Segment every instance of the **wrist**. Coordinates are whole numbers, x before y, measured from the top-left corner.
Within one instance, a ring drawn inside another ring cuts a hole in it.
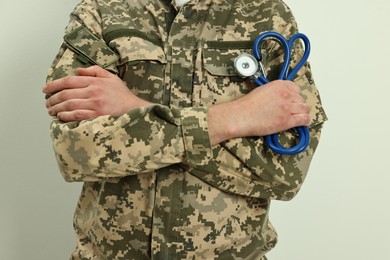
[[[239,123],[237,123],[235,113],[240,108],[236,107],[234,102],[230,102],[226,103],[220,104],[210,107],[208,111],[208,125],[209,131],[210,141],[212,145],[220,143],[226,140],[240,136]]]

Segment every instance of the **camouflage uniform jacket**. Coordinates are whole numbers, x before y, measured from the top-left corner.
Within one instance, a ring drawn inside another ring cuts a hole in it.
[[[82,0],[72,12],[61,49],[49,71],[48,81],[73,74],[75,68],[96,64],[116,74],[124,80],[134,94],[157,104],[132,110],[121,116],[104,116],[79,122],[64,123],[53,117],[51,135],[58,165],[66,181],[84,183],[74,218],[74,224],[77,235],[77,245],[71,259],[265,259],[265,254],[276,244],[276,234],[268,219],[270,199],[289,200],[297,193],[302,184],[319,140],[321,126],[326,119],[308,64],[294,80],[302,87],[302,94],[311,108],[311,145],[305,152],[294,156],[284,156],[273,153],[264,146],[262,137],[236,138],[211,147],[208,135],[207,110],[211,105],[232,100],[251,91],[255,86],[248,80],[240,79],[233,70],[233,59],[240,53],[249,52],[253,41],[261,31],[277,31],[288,37],[298,30],[290,9],[281,0],[192,0],[180,9],[168,0]],[[266,45],[265,64],[270,76],[274,76],[282,60],[281,49],[272,41]],[[295,138],[295,131],[288,131],[281,136],[284,144],[292,143]],[[297,59],[302,51],[296,51],[293,61]]]

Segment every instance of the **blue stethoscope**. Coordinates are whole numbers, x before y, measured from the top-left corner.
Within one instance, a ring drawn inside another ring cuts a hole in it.
[[[280,34],[276,32],[266,32],[259,35],[254,42],[253,47],[253,56],[249,54],[242,54],[237,57],[234,62],[235,69],[240,76],[245,77],[251,77],[257,86],[261,86],[269,82],[266,76],[265,69],[262,63],[261,44],[268,39],[277,40],[284,49],[284,60],[282,68],[279,75],[279,80],[292,80],[300,69],[303,67],[307,60],[310,53],[310,40],[303,34],[300,33],[294,34],[288,41]],[[278,133],[270,135],[264,137],[265,142],[270,149],[275,152],[281,154],[294,155],[300,153],[306,149],[310,142],[310,136],[308,127],[304,126],[300,126],[295,128],[299,136],[299,141],[295,146],[288,148],[283,147],[278,140]],[[291,54],[295,41],[299,39],[303,40],[304,46],[304,53],[300,61],[290,70]]]

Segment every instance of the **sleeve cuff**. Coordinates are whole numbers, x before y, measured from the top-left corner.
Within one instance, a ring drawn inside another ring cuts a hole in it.
[[[207,108],[196,108],[192,107],[190,108],[181,108],[180,111],[181,124],[184,144],[185,148],[186,160],[190,165],[204,165],[211,159],[212,155],[212,150],[209,136],[208,132],[207,115]]]

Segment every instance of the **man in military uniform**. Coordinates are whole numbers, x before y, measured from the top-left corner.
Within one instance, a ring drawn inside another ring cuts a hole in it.
[[[59,168],[66,181],[84,183],[74,218],[77,244],[71,259],[266,259],[265,254],[276,244],[276,232],[267,218],[271,200],[288,200],[294,197],[302,185],[318,142],[322,125],[326,119],[308,63],[298,74],[293,82],[276,80],[257,89],[250,80],[239,78],[233,68],[234,58],[243,53],[250,53],[253,40],[263,31],[277,31],[287,38],[297,32],[297,26],[290,10],[281,0],[192,0],[188,1],[152,0],[81,0],[72,13],[61,48],[49,71],[48,82],[42,89],[47,95],[46,105],[52,118],[51,135]],[[284,146],[292,145],[296,139],[294,132],[288,129],[301,125],[309,126],[311,141],[309,147],[302,153],[295,155],[278,155],[264,145],[262,136],[283,131],[281,138]],[[270,78],[274,78],[283,59],[283,50],[271,40],[265,45],[264,64]],[[292,55],[295,64],[302,54],[302,47]]]

